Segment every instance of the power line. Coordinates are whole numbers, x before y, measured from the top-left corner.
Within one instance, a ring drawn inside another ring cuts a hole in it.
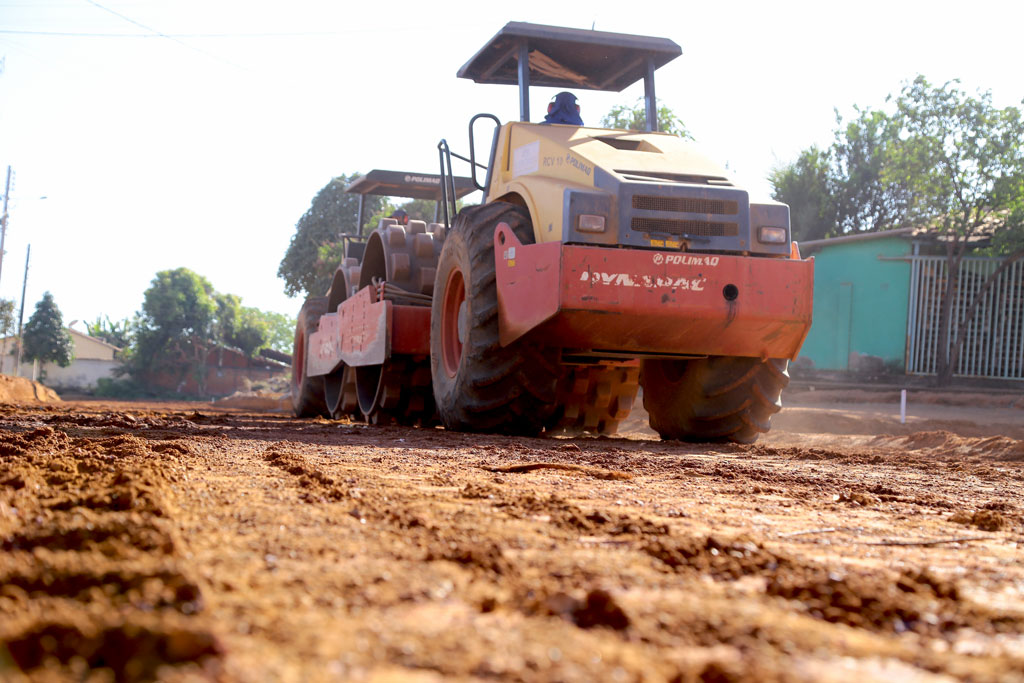
[[[145,30],[158,35],[158,36],[174,40],[173,38],[155,29],[145,25],[124,15],[102,5],[92,0],[85,0],[86,2],[123,20]]]
[[[245,70],[244,68],[220,57],[188,44],[178,39],[139,22],[116,11],[106,7],[93,0],[86,0],[84,1],[123,20],[160,37],[167,39],[189,49],[239,69]]]
[[[285,37],[336,36],[344,34],[340,32],[292,32],[282,33],[278,32],[256,33],[203,33],[181,34],[146,33],[112,33],[15,30],[0,29],[0,34],[32,35],[47,36],[72,37],[130,38],[164,38],[173,39],[187,38],[192,39],[205,38],[252,38]]]

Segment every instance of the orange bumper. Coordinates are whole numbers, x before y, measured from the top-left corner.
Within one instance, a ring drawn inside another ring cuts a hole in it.
[[[522,245],[505,223],[494,232],[501,344],[506,345],[531,331],[546,344],[574,350],[669,354],[718,355],[795,359],[812,322],[813,260],[762,258],[565,245],[559,242]]]

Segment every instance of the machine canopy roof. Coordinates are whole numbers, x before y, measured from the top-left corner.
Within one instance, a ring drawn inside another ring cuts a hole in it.
[[[375,169],[357,179],[348,185],[346,192],[364,195],[377,195],[403,197],[418,199],[438,200],[441,196],[441,181],[439,175],[418,173],[413,173]],[[469,177],[454,176],[455,196],[460,198],[476,190]]]
[[[504,27],[458,71],[457,76],[488,84],[518,84],[518,56],[521,44],[525,43],[529,52],[529,85],[619,92],[644,77],[647,72],[647,59],[651,60],[656,70],[681,54],[681,47],[670,39],[516,22],[510,22]]]

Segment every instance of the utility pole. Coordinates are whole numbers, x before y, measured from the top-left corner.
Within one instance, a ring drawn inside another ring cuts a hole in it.
[[[2,212],[0,212],[0,275],[2,275],[2,267],[4,251],[4,244],[8,218],[8,200],[10,189],[11,173],[13,172],[9,164],[7,168],[6,187],[4,192],[3,207]]]
[[[23,347],[22,333],[24,309],[25,305],[25,296],[29,267],[29,262],[31,245],[29,244],[27,249],[20,309],[19,313],[18,336],[18,350],[15,371],[15,376],[20,377],[20,367],[22,359]]]

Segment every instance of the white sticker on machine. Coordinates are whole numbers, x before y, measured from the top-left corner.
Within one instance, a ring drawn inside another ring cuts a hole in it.
[[[539,169],[539,139],[533,142],[516,148],[513,152],[513,175],[520,176],[535,172]]]

